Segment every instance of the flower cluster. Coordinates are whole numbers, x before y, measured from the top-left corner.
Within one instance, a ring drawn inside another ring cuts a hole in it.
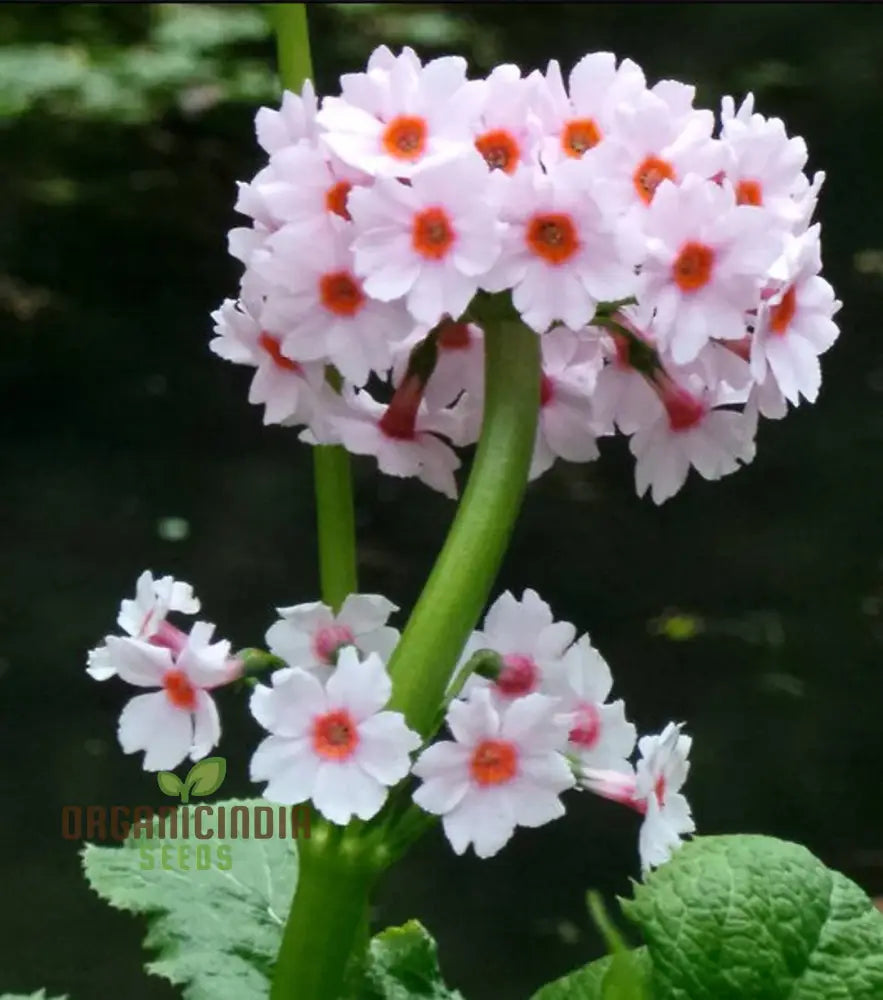
[[[409,48],[396,55],[383,46],[372,54],[365,72],[343,75],[340,94],[318,101],[309,82],[300,96],[287,92],[279,110],[259,109],[255,126],[268,163],[240,190],[236,208],[253,221],[230,232],[230,251],[245,265],[239,295],[214,313],[216,354],[257,369],[248,399],[265,407],[265,421],[302,427],[303,441],[340,444],[355,454],[372,455],[387,475],[412,476],[453,497],[460,460],[454,449],[477,439],[483,403],[482,296],[501,292],[540,338],[542,352],[541,407],[531,477],[537,477],[558,459],[581,463],[597,457],[596,438],[620,431],[630,437],[638,492],[661,502],[681,489],[691,465],[706,479],[717,479],[753,459],[758,417],[779,418],[802,398],[816,400],[821,378],[818,358],[837,338],[835,292],[821,276],[820,228],[810,223],[824,175],[806,176],[806,143],[754,110],[751,94],[739,107],[725,97],[718,123],[712,111],[694,108],[694,87],[666,79],[649,87],[640,66],[602,51],[581,58],[565,82],[557,62],[525,76],[513,65],[497,66],[486,79],[469,80],[464,59],[446,56],[423,64]]]
[[[387,620],[398,608],[380,595],[350,595],[337,614],[321,602],[281,608],[265,639],[275,668],[266,684],[249,677],[251,714],[268,734],[251,757],[251,780],[266,783],[265,798],[285,805],[309,802],[333,824],[375,818],[396,786],[425,812],[441,817],[446,837],[459,855],[471,844],[479,858],[497,854],[518,827],[537,827],[565,814],[560,795],[570,789],[583,789],[631,807],[643,816],[639,845],[644,868],[663,863],[695,826],[681,789],[687,777],[690,742],[677,724],[639,740],[620,700],[608,701],[613,681],[608,666],[586,635],[578,638],[573,624],[555,621],[548,605],[529,589],[519,602],[507,591],[490,607],[481,629],[470,636],[445,700],[445,723],[450,736],[425,746],[400,713],[388,709],[393,687],[386,666],[400,636]],[[132,699],[122,710],[118,734],[124,752],[144,751],[145,770],[171,770],[186,758],[203,758],[220,741],[220,722],[209,690],[242,679],[245,663],[225,641],[211,643],[214,626],[198,620],[186,634],[167,621],[170,612],[193,614],[200,609],[189,585],[145,572],[138,580],[136,599],[123,602],[118,622],[128,635],[110,637],[89,655],[88,673],[100,681],[115,675],[132,685],[159,689]],[[414,788],[403,783],[410,775],[420,781]],[[637,742],[638,760],[630,763]]]

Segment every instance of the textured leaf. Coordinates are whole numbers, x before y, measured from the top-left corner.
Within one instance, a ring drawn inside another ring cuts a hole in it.
[[[296,882],[296,852],[290,839],[182,839],[136,838],[133,831],[121,847],[85,846],[83,853],[84,871],[91,887],[114,907],[145,915],[150,927],[144,945],[159,956],[146,966],[147,970],[183,987],[184,1000],[265,1000],[269,992],[269,976],[281,939],[282,931]],[[253,822],[255,806],[267,804],[260,800],[213,802],[214,818],[220,805],[226,808],[228,820],[232,806],[246,806]],[[198,848],[211,851],[212,867],[197,871],[194,854]],[[181,845],[189,850],[190,871],[179,870]],[[220,850],[229,850],[230,870],[220,870],[217,866]],[[190,833],[194,833],[194,812],[207,806],[179,808],[191,814]],[[171,871],[161,867],[164,858],[173,866]]]
[[[222,757],[208,757],[195,764],[188,773],[185,784],[186,788],[191,794],[201,797],[209,795],[216,791],[222,784],[226,775],[226,760]]]
[[[631,1000],[643,1000],[645,995],[649,998],[652,994],[648,993],[651,968],[646,948],[639,948],[616,957],[620,960],[620,970],[623,966],[622,959],[626,959],[627,974],[613,968],[613,956],[606,956],[543,987],[533,996],[532,1000],[612,1000],[621,998]],[[625,986],[646,991],[627,993],[622,991]]]
[[[804,847],[767,837],[746,835],[698,838],[678,851],[672,860],[649,876],[644,884],[635,887],[635,900],[623,903],[624,911],[641,926],[652,961],[654,1000],[836,1000],[881,1000],[883,996],[883,917],[856,884],[828,869]]]
[[[167,771],[161,771],[157,773],[157,782],[160,789],[163,793],[169,796],[176,797],[180,796],[184,786],[180,779],[173,772]]]
[[[462,1000],[461,994],[448,988],[442,980],[438,964],[436,943],[420,923],[412,920],[400,927],[390,928],[375,936],[370,943],[362,988],[353,995],[360,1000]]]

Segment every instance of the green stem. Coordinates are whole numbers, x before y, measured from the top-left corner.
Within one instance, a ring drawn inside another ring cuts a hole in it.
[[[308,4],[300,3],[266,4],[267,10],[273,24],[277,41],[277,59],[280,78],[284,89],[299,93],[305,80],[313,78],[306,8]]]
[[[337,612],[347,596],[358,591],[354,510],[349,454],[341,446],[315,446],[314,451],[314,466],[321,590],[323,600]]]
[[[448,682],[469,634],[478,622],[503,558],[522,501],[534,446],[540,394],[539,338],[509,309],[504,317],[489,315],[485,308],[481,320],[485,326],[486,385],[484,423],[469,482],[443,548],[388,666],[395,686],[389,708],[403,712],[410,726],[426,737],[436,719]]]
[[[269,1000],[338,1000],[347,971],[356,954],[355,944],[367,946],[369,896],[378,872],[361,858],[348,858],[341,853],[337,844],[332,842],[326,846],[302,851],[296,891],[284,932],[282,945],[276,963]]]

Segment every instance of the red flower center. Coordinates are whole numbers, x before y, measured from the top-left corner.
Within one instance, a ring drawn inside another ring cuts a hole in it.
[[[503,668],[495,683],[500,692],[510,697],[518,697],[529,693],[536,687],[539,677],[539,671],[537,666],[531,658],[520,654],[507,654],[502,657]]]
[[[346,625],[334,624],[320,628],[313,638],[314,651],[320,661],[329,665],[333,664],[340,648],[354,643],[354,637],[352,632]]]
[[[439,328],[437,343],[440,349],[455,350],[467,349],[471,343],[471,335],[467,324],[455,322],[448,319],[442,322]]]
[[[577,710],[575,724],[569,735],[569,740],[584,749],[590,749],[596,745],[600,737],[601,731],[601,717],[597,707],[594,703],[586,702],[581,704]]]

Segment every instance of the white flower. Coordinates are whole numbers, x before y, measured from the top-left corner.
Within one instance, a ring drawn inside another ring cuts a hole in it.
[[[414,802],[429,813],[441,815],[445,833],[455,852],[462,855],[471,842],[477,856],[484,858],[496,854],[512,836],[516,826],[538,827],[565,814],[559,795],[574,784],[574,777],[561,751],[567,742],[568,718],[559,714],[557,700],[533,693],[502,708],[495,707],[487,690],[477,690],[469,701],[454,701],[449,708],[447,722],[455,741],[442,741],[425,750],[413,767],[413,773],[424,781],[414,794]]]
[[[394,405],[386,406],[374,400],[367,391],[357,392],[345,387],[341,400],[342,408],[333,418],[333,423],[341,442],[351,453],[376,456],[380,471],[396,477],[417,477],[426,484],[452,498],[457,497],[457,486],[454,472],[461,464],[454,450],[440,438],[440,434],[458,441],[462,432],[462,421],[453,409],[431,410],[420,400],[399,410]]]
[[[254,366],[256,371],[249,390],[248,402],[265,405],[263,424],[308,424],[314,417],[318,404],[317,393],[324,380],[324,365],[320,362],[297,361],[284,352],[280,337],[268,332],[257,319],[261,306],[254,302],[226,300],[213,314],[215,337],[209,344],[210,349],[219,356],[234,363]]]
[[[375,653],[387,662],[399,638],[398,630],[386,624],[390,614],[398,610],[397,606],[380,595],[364,594],[352,594],[347,596],[337,615],[328,606],[320,602],[308,603],[277,609],[280,619],[266,632],[266,641],[270,652],[286,661],[290,666],[297,667],[324,677],[335,663],[342,649],[351,645],[364,655]]]
[[[381,658],[373,653],[361,662],[356,648],[346,646],[340,653],[337,666],[324,685],[314,676],[296,667],[274,672],[271,687],[257,686],[249,703],[254,717],[271,735],[262,741],[251,759],[250,774],[253,781],[268,781],[264,794],[268,800],[293,805],[310,800],[329,821],[343,826],[354,816],[366,821],[378,813],[387,797],[387,788],[404,779],[410,768],[410,755],[420,744],[420,737],[408,728],[401,713],[382,710],[390,698],[392,687]]]
[[[490,168],[510,175],[525,164],[537,164],[541,137],[541,124],[536,112],[543,78],[536,72],[522,79],[519,67],[506,63],[494,68],[487,78],[480,119],[476,126],[475,145]]]
[[[620,700],[606,704],[613,682],[609,665],[592,645],[588,635],[583,635],[564,655],[560,662],[549,670],[545,691],[561,698],[561,710],[572,714],[568,751],[577,758],[581,767],[617,771],[628,769],[627,759],[634,750],[637,733],[635,727],[625,719],[624,701]]]
[[[649,487],[654,502],[660,504],[678,492],[685,481],[691,464],[706,480],[715,480],[737,470],[740,463],[749,463],[754,457],[753,423],[742,413],[726,409],[713,409],[714,397],[706,392],[695,396],[684,387],[671,383],[662,388],[662,401],[666,411],[651,424],[637,431],[630,440],[630,450],[636,458],[635,477],[638,495],[642,497]]]
[[[161,689],[155,693],[136,696],[124,707],[119,721],[118,738],[125,754],[145,750],[143,766],[146,771],[171,770],[189,755],[192,760],[202,759],[220,740],[220,725],[217,710],[208,690],[229,682],[238,675],[238,663],[228,660],[231,645],[226,640],[211,644],[214,626],[204,622],[195,622],[184,646],[176,656],[170,649],[134,638],[110,636],[107,640],[107,652],[122,680],[140,687],[155,687]]]
[[[681,846],[681,836],[695,832],[695,826],[687,799],[681,792],[689,771],[689,754],[692,742],[691,738],[681,734],[681,724],[669,723],[660,735],[643,737],[638,741],[639,757],[636,769],[635,799],[637,804],[644,806],[645,814],[639,837],[639,850],[644,870],[661,865],[671,857],[672,852]]]
[[[492,194],[500,187],[477,152],[471,148],[455,161],[421,169],[407,185],[393,179],[379,178],[371,188],[354,188],[348,202],[356,236],[353,245],[356,272],[363,278],[366,294],[385,302],[403,298],[416,321],[433,326],[446,314],[457,320],[467,307],[484,276],[499,257],[502,228]]]
[[[503,199],[501,217],[508,224],[499,261],[482,281],[482,287],[493,292],[512,289],[512,300],[525,322],[541,334],[557,319],[576,331],[593,317],[597,303],[625,297],[633,293],[636,283],[632,269],[620,258],[613,220],[604,213],[593,190],[591,169],[585,162],[560,163],[549,175],[536,170],[522,170],[500,187]]]
[[[640,232],[624,228],[623,239],[643,241],[646,252],[642,266],[639,301],[655,304],[654,332],[663,347],[669,349],[676,364],[691,362],[710,339],[744,339],[746,311],[756,307],[768,269],[781,251],[781,235],[769,226],[769,215],[761,208],[737,204],[732,188],[690,173],[679,187],[667,180],[660,184],[650,205],[639,215],[629,215],[630,221],[640,217]]]
[[[183,634],[166,622],[167,614],[175,612],[191,615],[200,611],[200,602],[194,595],[190,584],[176,580],[169,575],[155,580],[150,570],[146,570],[137,578],[135,599],[123,599],[116,622],[129,636],[167,646],[178,651],[184,644]],[[102,645],[89,652],[87,672],[96,680],[102,681],[114,676],[117,672],[106,645]]]
[[[633,61],[625,59],[617,67],[615,54],[597,51],[584,56],[574,67],[568,79],[569,89],[565,88],[559,64],[554,60],[550,62],[544,80],[540,113],[547,136],[542,148],[542,161],[548,167],[563,158],[579,158],[602,142],[614,127],[617,108],[636,99],[646,87],[643,71]]]
[[[265,328],[278,331],[285,354],[303,361],[328,361],[356,386],[363,386],[373,370],[383,375],[392,363],[392,345],[411,332],[414,324],[403,304],[374,301],[354,272],[349,232],[329,230],[314,240],[304,240],[296,229],[286,224],[267,240],[266,249],[254,262],[255,269],[271,286],[259,318]]]
[[[423,67],[411,49],[407,48],[396,58],[386,49],[372,56],[366,73],[344,75],[341,80],[342,97],[325,97],[317,119],[323,130],[322,141],[341,160],[353,167],[375,176],[410,178],[418,168],[447,160],[472,145],[472,130],[481,108],[483,83],[466,81],[466,61],[460,57],[445,57],[433,60]]]
[[[261,107],[256,114],[255,123],[257,139],[266,152],[271,154],[287,146],[306,140],[314,139],[317,131],[315,123],[317,104],[314,87],[310,80],[305,80],[300,96],[286,90],[283,94],[280,110]]]
[[[733,158],[725,173],[733,185],[738,203],[765,207],[779,224],[789,227],[799,224],[805,210],[801,197],[808,185],[803,171],[808,155],[805,141],[799,137],[788,137],[783,122],[776,118],[770,119],[753,112],[753,95],[749,93],[737,113],[731,97],[723,97],[721,116],[722,124],[721,137]]]
[[[595,358],[586,355],[585,346],[572,331],[560,326],[549,331],[541,337],[542,362],[540,407],[534,452],[529,475],[532,481],[551,467],[557,457],[572,462],[585,462],[598,457],[598,450],[595,440],[591,396],[597,373]]]
[[[569,622],[555,622],[550,606],[532,589],[526,589],[520,602],[508,590],[498,598],[487,612],[481,630],[473,633],[466,645],[460,662],[464,664],[476,650],[488,649],[500,654],[502,662],[501,674],[493,683],[494,697],[505,701],[543,690],[545,677],[549,669],[559,661],[576,636],[576,628]],[[488,681],[474,674],[467,682],[466,693],[488,686]]]
[[[831,285],[820,276],[821,262],[819,228],[816,224],[800,237],[790,237],[784,254],[771,270],[771,275],[781,284],[778,292],[766,300],[760,311],[751,346],[752,375],[759,384],[765,380],[769,370],[785,398],[795,406],[802,394],[810,403],[816,400],[821,383],[821,372],[818,356],[830,348],[840,333],[832,318],[840,308]]]

